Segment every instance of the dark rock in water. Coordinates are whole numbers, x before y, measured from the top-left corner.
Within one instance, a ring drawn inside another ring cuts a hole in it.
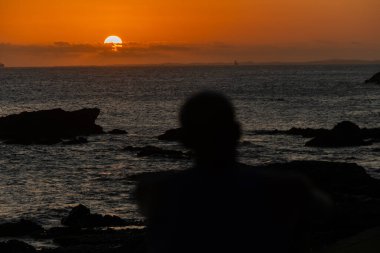
[[[32,112],[24,112],[3,117],[0,118],[0,139],[6,140],[6,143],[13,144],[54,144],[59,142],[63,139],[73,138],[77,136],[83,136],[95,134],[100,134],[104,133],[102,128],[94,123],[100,112],[99,108],[86,109],[88,108],[74,111],[65,111],[61,109],[44,110]]]
[[[172,129],[168,130],[163,134],[158,136],[157,138],[160,140],[171,141],[180,141],[181,139],[182,133],[182,129],[180,128],[175,128],[177,129]]]
[[[88,208],[81,204],[75,207],[70,211],[69,215],[61,220],[62,225],[77,228],[82,228],[105,227],[110,227],[125,226],[129,224],[126,221],[117,216],[113,216],[107,215],[104,216],[99,214],[92,214]]]
[[[35,253],[36,251],[36,249],[32,246],[22,241],[16,240],[11,240],[4,242],[0,242],[0,252],[3,253]]]
[[[378,73],[377,73],[372,77],[369,79],[364,82],[366,83],[373,83],[380,84],[380,72]]]
[[[70,219],[66,221],[69,222],[69,220],[74,221],[74,220],[78,220],[91,214],[91,213],[90,209],[85,206],[81,204],[80,204],[76,206],[72,208],[72,209],[70,212],[68,217],[63,219]],[[65,225],[67,224],[62,224]]]
[[[44,231],[43,227],[36,223],[32,221],[21,219],[20,221],[16,222],[12,222],[4,223],[0,224],[0,237],[11,236],[17,236],[32,235],[40,233]]]
[[[63,143],[62,144],[66,145],[70,145],[83,144],[88,143],[88,140],[86,138],[82,137],[77,137],[70,140],[61,142]]]
[[[321,128],[320,129],[304,128],[296,128],[294,127],[288,130],[276,130],[278,129],[272,130],[258,130],[254,131],[254,134],[259,135],[296,135],[301,136],[305,138],[311,138],[325,133],[329,131],[329,130]]]
[[[344,121],[339,123],[331,130],[322,134],[318,135],[313,139],[307,142],[304,146],[315,147],[338,147],[359,146],[372,144],[364,140],[361,133],[361,129],[355,124],[349,121]]]
[[[114,129],[110,131],[109,130],[108,134],[119,135],[127,134],[127,131],[118,129]]]
[[[294,128],[294,127],[288,130],[257,130],[253,131],[254,134],[259,135],[290,135],[301,136],[305,138],[312,138],[320,136],[326,136],[331,134],[331,130],[326,129],[322,128],[317,129],[307,128]],[[369,139],[373,142],[378,142],[380,139],[380,128],[373,128],[369,129],[365,128],[361,128],[363,129],[359,129],[361,138],[365,140]],[[344,121],[347,123],[342,124],[342,122],[337,125],[341,124],[343,125],[339,127],[346,127],[352,130],[357,132],[357,127],[353,122]],[[338,131],[339,129],[335,129]],[[344,129],[341,130],[345,131]]]
[[[189,152],[185,152],[174,150],[168,150],[153,146],[147,145],[149,146],[142,147],[138,147],[128,146],[124,148],[124,150],[133,152],[137,152],[137,156],[140,157],[152,156],[155,157],[161,157],[179,159],[185,158],[187,159],[191,157],[191,155]]]

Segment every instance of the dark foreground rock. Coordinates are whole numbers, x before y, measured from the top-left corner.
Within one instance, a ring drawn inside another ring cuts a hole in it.
[[[145,235],[145,229],[138,229],[116,230],[109,229],[107,230],[84,230],[79,234],[63,235],[54,238],[54,242],[60,246],[54,249],[44,249],[38,252],[51,253],[82,253],[86,252],[97,253],[142,253],[146,252]]]
[[[0,225],[0,237],[21,237],[22,239],[31,238],[40,242],[54,242],[56,248],[48,248],[36,249],[32,246],[22,241],[16,240],[11,240],[0,243],[0,253],[32,253],[36,252],[65,253],[119,253],[124,252],[137,253],[141,253],[145,252],[145,230],[143,222],[139,220],[124,220],[116,216],[92,214],[88,208],[82,205],[78,205],[72,209],[68,216],[62,219],[62,223],[64,223],[65,227],[54,227],[46,230],[39,225],[33,222],[25,220],[11,223],[4,223]],[[124,226],[116,229],[109,227],[117,227]]]
[[[102,128],[94,123],[101,111],[97,108],[86,108],[81,110],[71,111],[66,111],[59,109],[46,110],[31,112],[24,112],[3,117],[0,118],[0,138],[10,144],[55,144],[60,142],[64,139],[70,139],[79,136],[84,136],[104,133]]]
[[[22,241],[16,240],[8,240],[10,241],[0,242],[0,252],[3,253],[35,253],[36,251],[36,249],[32,246]]]
[[[334,205],[330,219],[325,222],[321,222],[317,220],[313,222],[313,234],[312,243],[313,249],[320,249],[337,241],[356,234],[371,228],[380,227],[380,181],[369,176],[366,172],[364,168],[353,163],[346,163],[315,161],[293,161],[295,162],[270,164],[263,166],[248,167],[248,169],[257,170],[271,170],[275,173],[298,173],[306,176],[318,187],[324,191],[332,198]],[[168,171],[157,173],[146,173],[132,176],[130,180],[150,180],[151,177],[167,177],[180,172],[176,171]]]
[[[9,222],[0,224],[0,237],[12,237],[17,236],[34,235],[40,233],[44,231],[43,227],[36,223],[32,221],[21,219],[20,221],[14,222]]]
[[[270,170],[274,173],[298,173],[306,176],[316,185],[330,196],[334,202],[334,207],[330,219],[325,222],[313,221],[312,232],[312,248],[314,252],[343,239],[376,227],[380,227],[380,180],[370,177],[362,167],[352,163],[346,163],[315,161],[295,161],[287,163],[279,163],[260,166],[250,166],[242,165],[245,169],[260,170]],[[53,249],[42,249],[37,252],[64,253],[80,253],[84,252],[103,253],[114,253],[118,252],[141,253],[146,252],[145,235],[145,229],[129,228],[121,230],[95,228],[99,223],[104,225],[104,216],[91,213],[89,209],[82,205],[73,208],[73,209],[63,223],[69,227],[52,228],[45,231],[40,226],[32,225],[30,231],[41,231],[39,238],[51,239],[60,247]],[[0,252],[35,252],[21,250],[31,248],[23,243],[7,243],[9,244],[0,243]],[[132,178],[138,180],[149,177],[167,177],[179,171],[170,171],[172,172],[145,173]],[[9,245],[13,247],[19,247],[20,250],[10,251],[5,251]],[[22,230],[26,227],[21,225],[16,231]],[[114,222],[109,222],[106,226],[114,226]],[[13,233],[17,235],[26,233]]]
[[[336,243],[328,247],[322,253],[357,253],[355,252],[362,253],[376,253],[380,252],[380,228],[378,227],[360,233],[354,236],[347,238]]]
[[[52,238],[57,247],[53,248],[44,248],[37,250],[31,245],[19,240],[11,240],[3,242],[0,242],[0,253],[33,253],[37,252],[46,253],[105,253],[123,253],[127,252],[132,253],[142,253],[146,252],[145,235],[145,229],[135,229],[115,230],[111,229],[103,230],[80,229],[64,234],[58,234],[53,237]]]
[[[190,152],[185,152],[174,150],[170,150],[164,149],[154,146],[147,145],[149,146],[139,147],[128,146],[124,148],[125,151],[136,152],[137,156],[140,157],[148,157],[146,156],[160,157],[178,159],[189,159],[191,156]]]
[[[79,204],[79,205],[75,207],[70,211],[69,215],[61,220],[62,225],[78,228],[82,228],[105,227],[111,227],[126,226],[130,224],[125,220],[124,220],[117,216],[106,215],[96,214],[91,214],[90,209],[83,205]]]
[[[366,83],[371,83],[380,84],[380,72],[378,73],[377,73],[372,77],[369,79],[364,82]]]

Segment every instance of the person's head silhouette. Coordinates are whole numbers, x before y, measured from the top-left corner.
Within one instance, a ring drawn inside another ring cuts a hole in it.
[[[182,139],[183,144],[194,151],[197,165],[207,165],[207,167],[222,166],[230,166],[235,160],[236,147],[240,136],[240,127],[235,118],[234,108],[228,99],[223,95],[215,92],[205,91],[195,95],[185,102],[180,113],[180,122],[183,130]]]

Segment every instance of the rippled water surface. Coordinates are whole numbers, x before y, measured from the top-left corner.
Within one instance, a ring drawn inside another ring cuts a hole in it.
[[[97,107],[102,110],[97,122],[107,130],[118,128],[128,130],[128,135],[113,136],[107,135],[89,137],[89,144],[69,146],[60,145],[48,146],[28,146],[0,144],[0,219],[10,220],[22,217],[31,217],[48,226],[58,225],[59,220],[69,207],[79,203],[87,205],[95,212],[115,214],[125,218],[139,217],[131,196],[135,184],[127,179],[127,175],[141,172],[185,168],[191,165],[190,161],[153,158],[139,158],[121,149],[128,145],[140,146],[149,144],[174,149],[183,149],[176,144],[157,141],[155,137],[166,130],[177,126],[177,111],[186,97],[198,90],[213,89],[226,93],[233,101],[244,130],[243,140],[251,143],[240,147],[241,161],[251,164],[288,161],[302,159],[355,162],[363,166],[376,177],[380,169],[379,144],[356,148],[332,149],[304,148],[305,139],[288,136],[260,136],[252,134],[255,129],[287,129],[291,127],[332,127],[339,121],[350,120],[364,127],[380,127],[380,86],[362,82],[380,70],[380,66],[357,65],[353,66],[245,66],[161,67],[102,67],[80,68],[10,68],[0,69],[0,116],[27,111],[56,108],[71,110],[87,107]]]

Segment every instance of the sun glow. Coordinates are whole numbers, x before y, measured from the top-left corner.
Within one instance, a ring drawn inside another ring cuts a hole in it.
[[[123,43],[121,38],[117,36],[113,35],[112,36],[108,36],[104,41],[104,44],[111,45],[112,47],[112,51],[117,51],[117,49],[122,47]]]

